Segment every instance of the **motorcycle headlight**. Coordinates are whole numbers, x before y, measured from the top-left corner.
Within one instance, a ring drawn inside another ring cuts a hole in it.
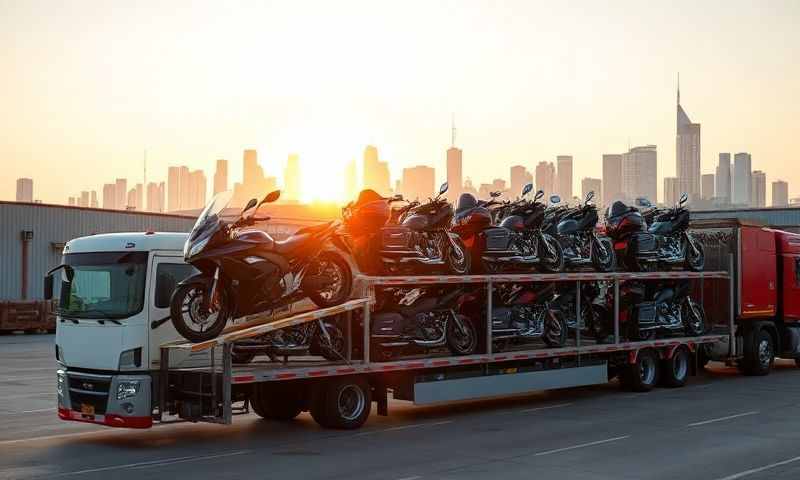
[[[138,393],[141,384],[140,380],[123,380],[118,383],[116,396],[117,400],[123,400],[128,398],[135,397]]]
[[[188,255],[185,255],[186,259],[192,257],[200,253],[205,247],[208,243],[210,239],[210,236],[194,244],[193,243],[189,249]]]

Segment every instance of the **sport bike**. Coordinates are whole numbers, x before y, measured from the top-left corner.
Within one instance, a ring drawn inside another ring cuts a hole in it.
[[[346,301],[351,294],[352,274],[349,264],[340,252],[327,242],[337,228],[334,222],[303,228],[284,241],[275,240],[266,232],[249,227],[260,221],[268,221],[269,217],[256,218],[255,213],[262,204],[273,202],[279,198],[280,191],[273,191],[260,202],[252,198],[236,219],[230,222],[224,220],[221,215],[233,196],[230,192],[223,192],[215,196],[202,212],[188,237],[184,249],[184,259],[200,272],[179,283],[172,297],[170,306],[171,320],[179,333],[192,342],[200,342],[215,338],[221,333],[228,321],[246,315],[271,311],[303,299],[307,297],[319,307],[329,307]]]

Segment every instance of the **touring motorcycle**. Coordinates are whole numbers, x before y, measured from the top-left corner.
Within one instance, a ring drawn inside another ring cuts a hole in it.
[[[684,193],[673,208],[653,215],[653,221],[649,226],[640,211],[617,200],[607,210],[605,222],[606,232],[613,241],[614,249],[627,268],[633,271],[652,271],[657,269],[683,265],[690,271],[702,271],[704,266],[704,251],[702,243],[694,241],[689,231],[690,212],[685,206],[688,196]]]
[[[545,206],[538,201],[543,195],[542,191],[538,192],[532,202],[524,198],[534,187],[527,183],[522,192],[522,199],[512,203],[500,204],[493,195],[490,201],[479,201],[470,193],[461,193],[451,229],[462,239],[469,254],[471,264],[476,272],[494,273],[504,271],[529,271],[535,266],[546,272],[558,272],[563,268],[564,260],[560,245],[552,236],[542,231],[541,226],[544,215]],[[494,217],[501,219],[499,225],[493,226]]]
[[[585,282],[581,283],[580,314],[580,323],[577,318],[577,286],[571,282],[559,284],[556,297],[551,303],[551,308],[559,318],[563,320],[571,332],[580,328],[582,335],[588,335],[599,343],[606,342],[613,331],[613,320],[609,309],[606,303],[606,295],[602,295],[605,285],[601,282]]]
[[[449,186],[445,182],[440,188],[438,194],[424,203],[412,202],[392,214],[391,203],[403,200],[399,196],[388,198],[382,197],[372,190],[362,191],[357,202],[348,204],[343,210],[343,234],[337,236],[356,259],[360,269],[368,273],[381,274],[411,273],[418,274],[445,272],[456,274],[466,274],[469,270],[470,261],[460,237],[448,229],[454,213],[452,207],[443,196]]]
[[[273,362],[279,361],[279,357],[310,355],[318,355],[330,361],[340,361],[346,359],[346,343],[342,329],[337,321],[328,318],[324,320],[320,319],[314,322],[308,322],[298,325],[277,330],[253,339],[237,341],[233,344],[231,354],[233,364],[245,364],[251,362],[256,355],[264,354]]]
[[[179,283],[172,296],[170,307],[171,320],[178,332],[193,343],[212,339],[220,334],[229,320],[251,314],[272,311],[306,298],[323,309],[346,301],[351,294],[352,274],[348,263],[337,249],[325,247],[337,227],[333,222],[303,228],[284,241],[275,240],[266,232],[249,227],[260,221],[268,221],[269,217],[257,218],[255,214],[261,205],[276,201],[281,191],[272,191],[260,202],[252,198],[233,222],[223,221],[222,214],[232,197],[232,192],[222,192],[214,197],[200,215],[184,246],[184,259],[200,272]]]
[[[656,338],[659,333],[664,334],[684,333],[688,336],[697,336],[706,332],[707,326],[703,306],[695,302],[690,295],[690,286],[688,281],[680,280],[653,285],[635,281],[624,282],[620,288],[620,310],[619,315],[620,331],[625,333],[629,340],[650,340]],[[613,293],[608,292],[607,305],[613,304]]]
[[[573,268],[578,267],[591,266],[594,270],[602,272],[613,271],[615,264],[615,253],[609,239],[598,235],[595,227],[599,219],[596,206],[593,202],[595,192],[589,191],[586,196],[583,204],[576,207],[557,206],[546,217],[547,219],[543,228],[548,233],[557,239],[562,248],[566,265]],[[553,195],[550,199],[552,204],[558,204],[561,200],[558,195]]]
[[[403,349],[415,349],[428,350],[445,346],[455,355],[467,355],[475,352],[478,343],[476,329],[469,317],[457,313],[464,298],[465,290],[460,287],[449,291],[444,288],[422,287],[420,288],[403,288],[389,289],[380,295],[382,301],[378,312],[373,315],[371,330],[371,337],[377,356],[383,359],[390,359]]]

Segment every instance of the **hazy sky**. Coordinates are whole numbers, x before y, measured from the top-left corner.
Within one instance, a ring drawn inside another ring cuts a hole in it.
[[[169,164],[205,169],[210,183],[216,158],[231,159],[230,177],[240,179],[242,149],[256,147],[267,173],[280,175],[289,152],[299,152],[306,177],[304,187],[328,198],[341,194],[341,169],[348,160],[360,157],[365,143],[375,143],[392,168],[393,181],[405,166],[429,163],[443,180],[445,151],[449,145],[451,111],[455,114],[465,173],[477,183],[508,177],[510,165],[521,164],[532,170],[537,162],[568,153],[575,156],[575,190],[584,176],[601,176],[601,154],[623,152],[628,145],[657,144],[659,160],[659,191],[663,188],[662,176],[675,173],[675,76],[680,70],[682,102],[691,119],[702,124],[702,172],[713,172],[719,151],[753,153],[753,168],[766,170],[768,183],[779,178],[790,181],[790,196],[800,194],[800,28],[800,1],[541,2],[411,1],[160,2],[0,0],[0,161],[5,172],[0,181],[0,199],[13,199],[16,177],[33,176],[36,197],[46,202],[66,202],[66,197],[120,177],[141,182],[143,149],[149,152],[148,180],[164,180]]]

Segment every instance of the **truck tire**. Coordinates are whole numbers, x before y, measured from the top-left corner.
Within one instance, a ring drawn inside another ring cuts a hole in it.
[[[685,385],[689,375],[689,368],[691,356],[688,349],[684,346],[679,346],[674,351],[672,357],[661,361],[661,385],[668,388],[673,388],[682,387]]]
[[[765,329],[754,328],[745,333],[743,358],[738,365],[739,370],[746,375],[755,376],[763,376],[769,374],[774,362],[775,354],[775,350],[774,341],[770,333]]]
[[[336,429],[356,429],[361,427],[370,415],[372,401],[371,396],[371,388],[365,378],[357,376],[335,378],[318,386],[313,395],[310,411],[313,418],[321,427]]]
[[[627,364],[621,372],[621,385],[628,390],[639,392],[646,392],[651,390],[659,382],[659,357],[655,350],[648,348],[639,351],[636,360],[633,364]]]
[[[256,384],[250,399],[251,406],[256,414],[265,419],[283,421],[291,420],[301,413],[302,409],[302,404],[300,396],[300,390],[287,385],[280,385]]]

